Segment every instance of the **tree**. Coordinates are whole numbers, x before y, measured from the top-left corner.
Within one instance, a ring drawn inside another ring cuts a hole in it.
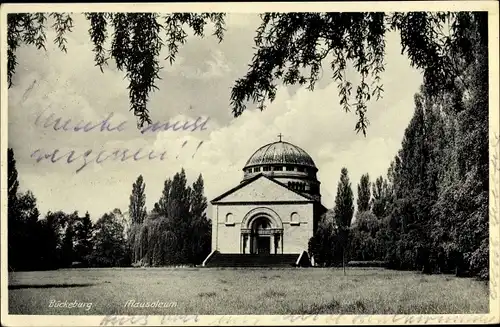
[[[333,79],[338,83],[341,107],[348,112],[354,106],[359,119],[354,129],[365,134],[369,122],[366,116],[367,104],[373,96],[379,99],[383,92],[381,74],[384,70],[385,34],[389,31],[398,31],[401,36],[402,53],[406,52],[413,66],[423,70],[424,82],[431,86],[434,93],[451,88],[458,74],[457,63],[449,54],[454,51],[460,53],[466,62],[470,62],[474,50],[468,34],[462,31],[471,26],[477,26],[480,39],[487,45],[487,13],[475,12],[411,12],[383,13],[379,12],[351,13],[342,12],[292,13],[265,13],[260,15],[262,22],[257,29],[255,39],[255,52],[247,74],[235,82],[230,95],[232,111],[236,118],[247,108],[245,102],[251,100],[259,103],[259,108],[264,109],[266,100],[273,101],[276,95],[277,80],[281,80],[285,85],[306,84],[309,90],[313,90],[325,60],[330,57],[329,65],[333,71]],[[186,42],[185,26],[192,28],[196,36],[204,36],[204,26],[210,21],[215,25],[214,35],[222,42],[224,31],[224,13],[177,13],[160,15],[156,13],[85,13],[91,25],[89,32],[94,48],[96,65],[101,69],[113,57],[119,70],[124,71],[129,81],[131,111],[139,118],[139,127],[151,122],[147,105],[150,92],[157,88],[155,84],[162,67],[158,58],[165,40],[169,53],[167,58],[172,65],[180,45]],[[16,64],[16,49],[23,44],[34,45],[39,49],[45,48],[47,18],[51,19],[57,34],[55,41],[62,51],[66,51],[65,33],[71,31],[73,23],[70,13],[25,13],[21,14],[9,14],[7,18],[8,68],[8,84],[12,85]],[[359,74],[360,82],[355,88],[355,99],[351,99],[353,88],[352,82],[347,80],[345,72],[350,63]],[[111,49],[105,49],[109,27],[113,29]],[[450,33],[443,32],[450,25]],[[167,38],[160,37],[163,30]],[[308,67],[309,75],[303,74]]]
[[[92,251],[92,235],[93,225],[88,212],[86,212],[85,216],[79,219],[74,228],[74,246],[75,260],[84,264],[84,265],[88,265],[89,256]]]
[[[16,161],[14,156],[14,152],[12,148],[8,148],[8,198],[9,208],[15,208],[15,204],[17,197],[19,187],[18,174],[16,167]]]
[[[41,222],[41,228],[42,232],[44,264],[49,269],[64,267],[64,257],[63,248],[65,232],[68,224],[68,215],[62,211],[52,212],[49,211]]]
[[[336,239],[337,229],[333,210],[329,210],[322,215],[318,223],[318,227],[313,237],[309,240],[308,251],[314,258],[315,264],[325,267],[332,266],[335,262],[335,244],[334,240]]]
[[[371,197],[370,186],[369,175],[365,174],[361,177],[360,182],[357,187],[358,192],[357,201],[357,209],[359,212],[368,211],[370,208],[370,203]]]
[[[207,199],[204,194],[204,183],[202,175],[200,174],[192,186],[192,191],[190,195],[190,207],[191,227],[190,225],[191,233],[191,262],[197,264],[201,264],[210,252],[211,246],[211,225],[206,215],[207,203]]]
[[[147,212],[145,204],[146,200],[145,189],[145,184],[142,175],[139,175],[136,181],[133,185],[132,189],[132,193],[130,196],[129,213],[132,224],[142,224],[146,216]]]
[[[222,42],[224,30],[224,14],[218,13],[176,13],[170,14],[148,13],[99,13],[84,13],[90,24],[89,35],[94,47],[96,65],[103,71],[103,67],[108,64],[109,59],[114,59],[117,69],[124,72],[129,83],[130,110],[137,116],[141,127],[146,123],[151,123],[147,106],[150,93],[157,88],[155,83],[159,78],[161,68],[159,56],[162,49],[166,44],[169,54],[166,59],[172,64],[178,51],[178,47],[186,42],[187,34],[184,26],[191,28],[196,36],[203,37],[206,24],[211,21],[215,26],[214,35]],[[46,37],[45,32],[48,19],[52,21],[52,26],[57,33],[57,37],[54,41],[62,51],[67,52],[65,34],[73,29],[73,20],[70,13],[28,13],[24,14],[9,14],[7,19],[8,31],[8,82],[10,87],[17,64],[15,50],[23,44],[34,45],[39,49],[45,49]],[[113,29],[111,49],[106,49],[105,45],[109,35],[109,28]],[[162,38],[162,31],[166,35]]]
[[[60,267],[58,259],[57,246],[58,248],[58,236],[56,233],[55,221],[54,217],[52,213],[48,213],[45,217],[38,222],[38,226],[39,226],[37,235],[39,240],[37,249],[38,255],[38,260],[37,269],[42,270],[52,269],[56,269]]]
[[[75,248],[74,250],[75,232],[74,227],[78,219],[78,213],[76,212],[69,216],[67,220],[61,247],[61,267],[70,267],[75,259]]]
[[[8,172],[8,253],[9,269],[14,270],[18,265],[19,256],[17,253],[20,248],[20,235],[21,229],[19,225],[17,200],[19,184],[18,177],[18,173],[16,167],[16,161],[14,156],[14,152],[12,148],[8,148],[8,160],[7,164]]]
[[[127,248],[124,236],[124,227],[113,213],[106,213],[95,223],[95,233],[93,238],[94,248],[91,255],[90,261],[92,266],[103,267],[109,267],[122,266],[126,264],[127,253],[126,248]]]
[[[188,186],[185,172],[182,168],[181,171],[165,181],[162,193],[152,212],[144,221],[143,225],[133,227],[131,240],[134,259],[135,264],[158,266],[165,265],[192,264],[200,264],[210,252],[211,236],[211,225],[206,215],[207,200],[204,194],[204,183],[201,173],[192,186]]]
[[[120,225],[122,225],[124,233],[123,233],[125,238],[126,238],[131,226],[130,217],[129,215],[122,212],[120,208],[116,208],[111,211],[111,212]]]
[[[190,205],[191,207],[190,198],[192,190],[187,184],[185,171],[182,167],[181,172],[175,174],[171,182],[168,206],[168,224],[169,228],[175,235],[177,248],[178,262],[184,264],[189,263],[191,249],[190,248],[190,239],[191,233],[190,228],[191,222]]]
[[[172,181],[169,177],[164,183],[164,187],[162,191],[162,194],[158,202],[154,204],[154,209],[153,211],[158,214],[162,215],[166,217],[169,215],[170,197],[170,196]]]
[[[176,264],[180,262],[181,255],[177,239],[179,231],[177,230],[183,226],[177,226],[177,221],[174,217],[176,213],[172,211],[172,204],[177,201],[176,197],[180,195],[183,188],[177,187],[175,194],[172,189],[173,180],[169,177],[164,183],[164,187],[159,201],[155,203],[154,207],[150,215],[148,215],[142,224],[133,224],[131,230],[130,236],[132,259],[134,264],[153,266]],[[177,184],[179,174],[174,175]],[[184,182],[183,187],[186,187]]]
[[[488,130],[488,97],[487,48],[477,25],[470,25],[462,30],[473,46],[472,58],[467,58],[462,52],[454,50],[449,53],[460,66],[453,88],[436,95],[429,91],[430,86],[424,83],[420,91],[415,97],[415,113],[406,130],[400,150],[388,170],[388,188],[385,192],[385,181],[378,177],[374,190],[373,212],[380,218],[379,230],[376,235],[378,244],[385,244],[385,257],[391,268],[420,270],[424,273],[440,272],[445,273],[455,272],[456,276],[475,276],[487,280],[489,271],[488,236]]]
[[[399,253],[404,253],[400,257],[400,266],[405,269],[422,269],[428,272],[430,268],[430,251],[429,226],[432,219],[430,213],[433,199],[429,192],[429,181],[428,177],[431,145],[426,141],[428,137],[427,120],[419,95],[415,97],[415,112],[404,134],[401,148],[398,153],[398,164],[395,172],[396,176],[397,200],[395,205],[396,217],[400,226],[400,237],[397,243]]]
[[[486,41],[477,30],[479,26],[470,26],[463,32],[471,41],[473,48],[473,56],[465,64],[455,89],[438,99],[428,99],[429,103],[438,101],[443,104],[442,112],[447,118],[444,123],[445,139],[450,140],[442,147],[443,159],[443,170],[440,175],[437,191],[438,198],[433,208],[435,219],[432,240],[443,254],[445,269],[453,269],[457,275],[471,275],[486,279],[489,277],[488,231],[489,164],[488,153],[488,53]],[[463,60],[461,54],[456,53],[457,60]]]
[[[9,270],[31,270],[35,269],[38,263],[38,220],[40,215],[37,206],[37,201],[35,195],[28,190],[22,194],[19,190],[18,174],[13,148],[8,148],[7,158],[8,182],[7,208],[8,206],[8,233],[7,237],[8,249],[8,264]]]
[[[349,245],[348,251],[350,260],[366,261],[379,260],[383,260],[382,256],[383,252],[381,248],[383,244],[379,244],[376,236],[380,225],[378,218],[370,211],[356,211],[356,218],[350,230]]]
[[[388,181],[381,176],[380,175],[372,186],[372,191],[373,197],[371,201],[371,205],[372,211],[375,216],[379,218],[384,218],[387,214],[388,207],[391,197],[391,191],[389,186]]]
[[[37,206],[37,201],[33,193],[29,190],[24,193],[18,193],[17,198],[15,201],[15,216],[9,221],[14,223],[8,228],[9,237],[14,237],[13,241],[17,248],[13,248],[9,249],[9,254],[12,261],[12,268],[15,268],[19,270],[33,270],[36,268],[37,258],[36,241],[38,228],[37,223],[40,215]]]
[[[345,257],[346,247],[348,243],[349,230],[354,211],[353,199],[353,195],[347,169],[345,167],[341,169],[341,174],[337,189],[337,194],[335,200],[334,214],[337,230],[338,228],[337,242],[342,250],[342,264],[345,276]]]

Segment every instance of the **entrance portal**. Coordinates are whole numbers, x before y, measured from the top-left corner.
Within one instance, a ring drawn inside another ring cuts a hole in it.
[[[254,221],[252,225],[251,236],[251,253],[256,254],[271,254],[271,223],[268,218],[263,216],[258,218]]]
[[[271,246],[271,241],[270,243],[271,238],[268,236],[257,236],[257,253],[260,254],[270,254]]]
[[[248,219],[248,223],[244,222],[241,231],[241,254],[283,254],[283,229],[280,223],[279,217],[274,218],[265,213],[256,213]]]

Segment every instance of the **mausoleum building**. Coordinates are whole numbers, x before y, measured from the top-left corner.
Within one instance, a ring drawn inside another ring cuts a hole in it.
[[[281,140],[280,134],[280,140],[263,146],[252,154],[243,168],[243,177],[240,183],[211,201],[213,209],[212,220],[212,252],[204,264],[217,262],[213,256],[227,254],[234,259],[238,255],[247,255],[246,260],[253,257],[257,261],[259,256],[284,256],[299,259],[299,255],[307,257],[308,243],[315,231],[320,217],[327,209],[321,204],[320,183],[317,178],[318,169],[309,154],[299,147]]]

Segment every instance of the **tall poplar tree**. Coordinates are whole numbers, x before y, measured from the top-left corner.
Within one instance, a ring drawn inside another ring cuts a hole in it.
[[[211,224],[206,215],[207,203],[207,199],[204,194],[204,183],[202,175],[200,174],[192,186],[192,190],[190,198],[191,236],[191,261],[197,264],[201,263],[206,256],[210,253],[211,239]]]
[[[189,263],[190,249],[190,224],[191,226],[190,205],[191,187],[187,186],[187,180],[185,171],[182,167],[181,172],[175,174],[172,180],[170,192],[170,197],[168,205],[169,225],[171,231],[175,234],[176,240],[178,260],[181,264]]]
[[[172,183],[172,179],[168,178],[164,183],[164,187],[162,191],[161,197],[157,203],[155,203],[153,211],[156,213],[165,217],[169,217],[170,195]]]
[[[388,181],[381,176],[379,176],[372,185],[372,194],[373,196],[371,202],[371,209],[373,213],[376,217],[380,219],[386,216],[391,196],[391,191],[389,186]]]
[[[145,184],[142,175],[139,175],[136,181],[133,185],[132,190],[132,194],[130,195],[129,214],[133,225],[134,224],[142,224],[147,214],[146,205]]]
[[[357,197],[357,210],[360,212],[368,211],[370,208],[371,192],[370,187],[371,185],[368,174],[363,174],[365,175],[362,175],[359,183],[357,187],[358,192]]]
[[[334,214],[336,225],[338,231],[337,240],[337,244],[342,248],[342,264],[345,276],[345,257],[346,247],[348,243],[349,231],[354,211],[353,194],[350,181],[348,175],[348,170],[344,166],[341,170],[340,182],[338,182],[337,193],[335,200]]]

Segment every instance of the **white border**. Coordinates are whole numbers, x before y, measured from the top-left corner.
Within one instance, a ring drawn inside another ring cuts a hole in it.
[[[1,6],[1,88],[1,174],[0,180],[2,201],[1,214],[1,291],[2,295],[1,308],[2,324],[10,326],[97,326],[108,320],[108,325],[167,325],[171,326],[220,325],[313,325],[348,324],[362,325],[395,324],[482,324],[499,322],[500,297],[499,270],[500,261],[499,236],[499,181],[500,171],[498,159],[500,155],[498,146],[499,128],[499,4],[495,1],[477,1],[393,2],[351,2],[275,3],[271,2],[261,3],[184,3],[150,4],[9,4]],[[489,93],[490,176],[490,313],[469,315],[298,315],[276,316],[265,315],[233,316],[200,315],[196,316],[92,316],[8,315],[7,295],[8,290],[7,255],[7,233],[6,204],[7,194],[6,169],[8,113],[6,60],[6,15],[10,12],[39,12],[37,11],[52,12],[111,11],[156,12],[213,12],[254,13],[266,11],[341,11],[348,12],[371,11],[387,12],[402,11],[488,11],[489,32]]]

